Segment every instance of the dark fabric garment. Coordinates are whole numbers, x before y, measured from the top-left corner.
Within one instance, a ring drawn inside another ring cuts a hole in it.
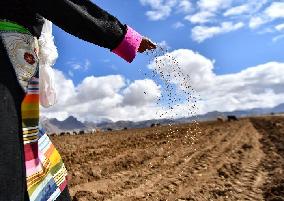
[[[29,6],[22,0],[1,0],[0,3],[1,12],[0,13],[0,19],[4,19],[15,22],[25,27],[30,30],[30,31],[34,36],[38,36],[40,35],[43,23],[43,20],[41,16],[33,12]]]
[[[1,183],[0,190],[0,201],[29,201],[29,197],[27,192],[26,179],[26,173],[24,156],[23,145],[21,120],[21,104],[25,96],[25,94],[17,80],[16,75],[0,36],[0,146],[0,179]],[[57,199],[59,201],[71,201],[71,198],[67,186]]]
[[[39,37],[43,23],[42,16],[51,21],[59,27],[71,34],[84,40],[109,49],[112,50],[118,46],[125,36],[127,27],[121,23],[118,19],[96,5],[89,0],[11,0],[7,1],[0,1],[0,8],[2,8],[0,14],[0,19],[7,19],[18,23],[29,29],[35,36]]]
[[[67,32],[84,40],[112,50],[118,46],[123,39],[126,33],[126,26],[120,23],[117,18],[111,15],[94,4],[89,0],[2,0],[0,3],[1,12],[0,13],[0,20],[6,20],[15,22],[27,28],[35,36],[39,37],[42,29],[43,21],[42,15]],[[25,94],[17,80],[13,67],[9,59],[6,51],[0,39],[0,142],[1,146],[0,157],[0,179],[1,183],[0,192],[0,201],[28,201],[28,197],[27,193],[23,145],[21,121],[21,104]],[[67,201],[71,200],[67,187],[57,200]]]
[[[70,195],[68,187],[66,187],[62,192],[58,198],[57,197],[56,201],[71,201],[72,200]]]
[[[0,153],[0,179],[1,183],[0,190],[0,201],[20,201],[24,200],[24,196],[26,189],[26,181],[23,145],[21,121],[21,103],[25,95],[25,94],[17,80],[15,72],[0,37],[0,144],[1,148]]]

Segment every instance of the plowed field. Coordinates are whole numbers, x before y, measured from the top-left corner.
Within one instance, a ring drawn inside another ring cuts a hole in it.
[[[127,201],[150,200],[172,200],[183,201],[190,200],[195,201],[220,200],[235,201],[251,200],[260,201],[264,200],[275,201],[284,201],[284,117],[261,117],[257,118],[250,118],[232,122],[206,122],[198,124],[200,129],[194,130],[196,125],[186,124],[174,126],[164,126],[152,128],[126,130],[122,131],[105,132],[89,135],[51,137],[53,141],[61,154],[69,172],[69,189],[75,201],[98,200],[120,200]],[[191,132],[197,136],[191,139]],[[175,133],[168,133],[171,128]]]

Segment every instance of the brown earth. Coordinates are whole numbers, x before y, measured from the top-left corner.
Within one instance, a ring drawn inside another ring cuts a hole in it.
[[[210,122],[200,123],[197,130],[195,124],[189,124],[151,128],[99,133],[91,135],[69,136],[60,136],[51,138],[61,154],[69,172],[69,189],[75,201],[100,200],[117,200],[130,201],[147,200],[208,201],[222,200],[232,201],[255,200],[284,201],[284,117],[260,117],[239,120],[234,122]]]

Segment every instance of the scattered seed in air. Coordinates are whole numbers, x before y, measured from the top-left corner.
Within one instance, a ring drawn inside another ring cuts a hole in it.
[[[151,68],[149,72],[144,72],[140,69],[139,71],[147,78],[154,80],[160,86],[162,91],[161,96],[157,98],[156,106],[162,109],[156,112],[157,123],[167,118],[167,130],[155,130],[156,138],[163,136],[166,136],[165,142],[167,146],[157,146],[159,150],[167,153],[164,159],[165,162],[175,155],[167,151],[171,150],[176,150],[172,148],[181,141],[183,145],[193,149],[191,150],[196,152],[195,143],[198,139],[198,135],[202,134],[199,126],[197,114],[198,112],[198,101],[200,98],[198,94],[191,84],[191,79],[189,74],[187,74],[179,63],[178,59],[173,56],[165,47],[158,46],[157,49],[148,51],[146,53],[149,57],[149,64]],[[184,123],[189,123],[187,122],[183,122],[183,118],[187,118],[191,116],[191,125],[187,124],[181,127],[174,124],[175,122]],[[180,157],[186,158],[190,157],[186,154]],[[148,95],[145,91],[144,95]]]

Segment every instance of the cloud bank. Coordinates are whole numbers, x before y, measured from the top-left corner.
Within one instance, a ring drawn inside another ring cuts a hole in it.
[[[158,58],[160,70],[172,76],[169,76],[170,82],[176,86],[176,90],[182,90],[182,82],[190,77],[189,83],[196,92],[200,95],[200,99],[197,104],[199,108],[198,113],[201,114],[216,110],[221,111],[230,111],[244,109],[249,109],[259,107],[273,107],[284,102],[284,63],[272,62],[250,67],[238,73],[222,75],[218,75],[214,73],[214,60],[211,60],[198,53],[188,49],[178,49]],[[114,121],[123,120],[130,120],[135,121],[159,118],[159,113],[167,113],[166,117],[173,117],[172,113],[176,113],[175,117],[184,116],[188,114],[188,103],[183,100],[175,105],[173,105],[173,109],[169,110],[159,103],[157,106],[157,101],[166,90],[152,79],[135,80],[131,82],[121,75],[112,75],[100,77],[91,76],[86,78],[79,84],[75,86],[72,80],[68,79],[61,71],[55,70],[56,89],[58,90],[58,103],[54,106],[48,109],[42,108],[42,114],[51,118],[55,117],[62,120],[70,115],[75,116],[81,120],[87,120],[96,121],[107,118]],[[174,58],[178,63],[179,72],[183,73],[179,77],[174,76],[177,66],[173,65],[169,65],[169,58]],[[154,60],[149,66],[150,70],[158,68]]]
[[[199,108],[199,113],[204,113],[212,111],[229,111],[256,108],[273,107],[284,102],[284,74],[282,73],[284,69],[284,63],[274,62],[270,62],[248,68],[238,73],[222,75],[218,75],[214,73],[214,62],[196,52],[186,49],[180,49],[169,53],[173,57],[178,61],[181,70],[184,76],[189,75],[191,78],[191,85],[199,94],[201,98],[198,104]],[[159,64],[159,67],[165,69],[162,71],[168,71],[172,73],[173,69],[172,66]],[[172,82],[178,86],[182,86],[183,78],[181,77],[178,79],[172,78]],[[161,62],[164,61],[168,63],[167,59],[167,55],[157,59]],[[157,62],[153,62],[150,68],[155,68]]]
[[[68,79],[61,71],[55,69],[55,74],[56,88],[58,96],[58,101],[56,105],[50,108],[41,108],[43,115],[52,118],[64,119],[71,115],[75,116],[81,120],[98,121],[107,118],[116,121],[124,119],[125,120],[132,120],[137,121],[147,119],[155,118],[155,113],[158,109],[155,104],[161,93],[160,88],[156,83],[149,79],[137,80],[127,85],[128,81],[121,75],[112,75],[100,77],[95,77],[93,76],[87,77],[79,84],[75,86],[72,80]]]
[[[150,9],[146,13],[149,20],[163,20],[169,18],[174,15],[178,16],[179,18],[177,22],[173,24],[173,28],[179,28],[188,25],[191,29],[191,36],[192,40],[200,43],[219,35],[229,33],[243,28],[247,28],[258,33],[263,33],[263,29],[270,28],[270,33],[282,35],[284,34],[284,29],[281,28],[281,22],[277,26],[278,21],[283,20],[284,16],[284,2],[275,0],[271,1],[265,0],[242,0],[238,1],[226,0],[199,0],[195,1],[175,0],[140,0],[141,5]],[[183,12],[174,12],[178,10]]]
[[[190,12],[192,8],[192,4],[191,1],[187,0],[140,0],[140,3],[144,6],[149,6],[151,9],[146,12],[146,16],[151,20],[154,21],[166,19],[168,17],[174,12],[182,13],[186,13]]]

